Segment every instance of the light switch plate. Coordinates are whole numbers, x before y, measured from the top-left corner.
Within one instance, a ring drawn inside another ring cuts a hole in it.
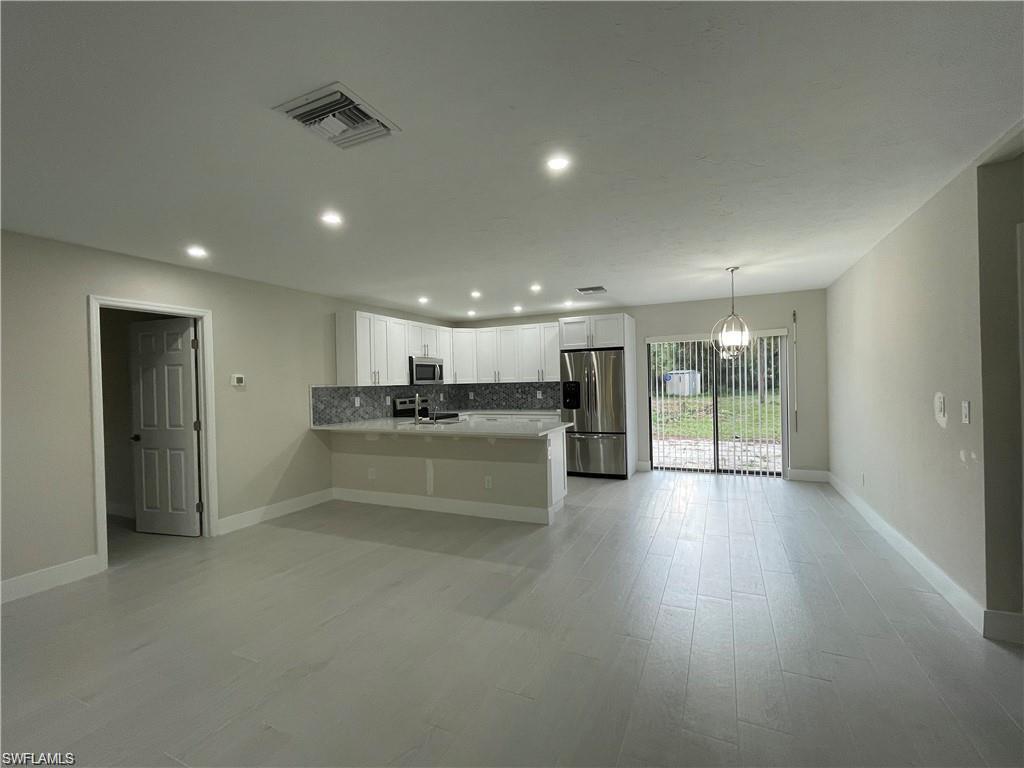
[[[963,400],[961,404],[961,420],[963,424],[970,424],[971,417],[970,414],[970,400]]]

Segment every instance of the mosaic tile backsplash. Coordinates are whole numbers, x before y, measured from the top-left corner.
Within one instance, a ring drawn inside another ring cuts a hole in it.
[[[413,397],[417,393],[430,399],[431,406],[444,410],[554,410],[560,407],[561,384],[557,382],[526,383],[429,385],[420,387],[408,386],[385,387],[318,386],[311,389],[313,426],[365,420],[392,416],[392,406],[386,403],[386,397]],[[360,397],[360,405],[355,407],[354,397]],[[438,398],[441,394],[445,395],[443,401]]]

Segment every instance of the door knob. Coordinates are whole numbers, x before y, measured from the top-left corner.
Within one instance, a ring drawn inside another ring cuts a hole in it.
[[[133,434],[130,439],[131,441],[136,442],[140,442],[141,440],[141,435],[137,434]]]

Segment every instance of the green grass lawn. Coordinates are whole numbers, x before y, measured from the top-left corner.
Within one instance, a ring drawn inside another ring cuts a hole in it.
[[[665,396],[652,398],[652,430],[655,438],[662,437],[696,438],[713,439],[713,402],[710,394],[691,396]],[[732,396],[719,398],[721,439],[762,440],[781,443],[781,405],[778,393],[772,393],[763,407],[767,415],[767,425],[762,412],[760,424],[758,418],[759,405],[756,396]]]

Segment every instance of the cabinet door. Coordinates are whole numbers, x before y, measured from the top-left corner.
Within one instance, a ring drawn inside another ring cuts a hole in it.
[[[518,357],[518,329],[514,326],[497,328],[497,382],[513,382],[519,380]]]
[[[437,339],[435,356],[440,358],[443,362],[443,371],[446,383],[453,383],[455,372],[453,362],[453,348],[452,329],[443,327],[436,328]]]
[[[355,319],[355,353],[356,359],[355,382],[356,386],[368,386],[374,384],[373,347],[373,322],[374,318],[372,314],[357,311]]]
[[[497,378],[497,328],[482,328],[476,330],[476,382],[495,382]]]
[[[392,385],[409,385],[407,345],[407,321],[393,318],[387,318],[387,362],[386,371],[381,366],[380,383]]]
[[[542,357],[541,326],[537,325],[517,326],[518,336],[518,381],[534,382],[542,380],[541,372],[542,364]]]
[[[377,315],[372,315],[372,354],[371,359],[373,370],[373,379],[371,383],[377,385],[383,385],[387,383],[388,353],[388,318]],[[404,350],[404,342],[401,350]]]
[[[475,343],[476,329],[453,329],[452,333],[453,355],[453,365],[454,377],[451,383],[476,383],[476,352]]]
[[[591,317],[591,347],[624,347],[625,340],[624,318],[622,314],[611,314],[609,315],[596,315]]]
[[[560,381],[560,362],[559,329],[558,323],[547,323],[540,326],[542,345],[542,358],[541,365],[543,381]]]
[[[571,317],[559,319],[560,333],[560,346],[561,350],[584,349],[590,347],[590,336],[591,326],[589,317]]]
[[[423,326],[418,323],[408,322],[406,330],[407,356],[424,356],[423,343]]]
[[[421,326],[422,336],[423,352],[426,356],[439,357],[438,352],[438,326]]]

